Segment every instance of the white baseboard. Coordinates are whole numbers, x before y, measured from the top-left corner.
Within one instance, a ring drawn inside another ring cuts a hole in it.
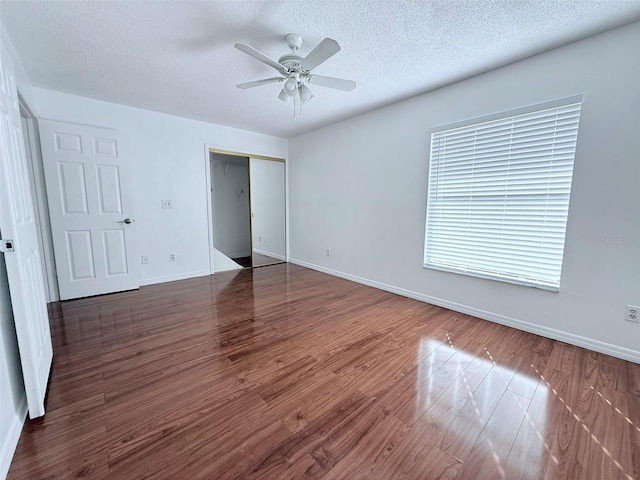
[[[288,262],[301,266],[342,278],[403,296],[421,301],[503,325],[591,350],[636,363],[640,363],[640,352],[623,347],[559,330],[535,324],[473,307],[426,295],[413,291],[386,284],[295,259],[290,258]]]
[[[199,271],[182,274],[160,277],[156,277],[147,279],[143,279],[139,281],[140,286],[146,286],[156,284],[169,282],[181,280],[198,277],[211,275],[211,272],[208,270],[203,270]]]
[[[0,479],[4,480],[8,473],[22,430],[28,410],[26,400],[24,397],[22,403],[18,409],[18,414],[14,417],[0,450]]]
[[[256,253],[267,256],[275,258],[279,260],[286,261],[285,256],[283,255],[277,254],[262,250],[253,248],[255,249],[252,250]]]

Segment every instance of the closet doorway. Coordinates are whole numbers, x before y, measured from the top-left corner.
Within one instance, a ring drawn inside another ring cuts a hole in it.
[[[211,197],[210,211],[211,217],[213,272],[242,268],[250,268],[286,262],[286,207],[285,164],[283,160],[266,157],[247,156],[237,153],[209,149]]]

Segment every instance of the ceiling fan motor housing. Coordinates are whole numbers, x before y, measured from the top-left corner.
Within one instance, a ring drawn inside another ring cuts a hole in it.
[[[300,67],[303,57],[296,54],[303,42],[303,38],[300,34],[291,33],[286,35],[285,39],[292,53],[281,56],[277,61],[287,69],[282,73],[290,78],[292,73],[299,74],[306,76],[309,72]],[[297,80],[300,80],[299,76]]]
[[[293,54],[288,54],[279,58],[278,62],[284,66],[290,71],[302,71],[299,66],[303,58],[303,57]]]

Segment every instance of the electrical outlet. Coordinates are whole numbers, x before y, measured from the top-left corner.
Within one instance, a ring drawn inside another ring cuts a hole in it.
[[[326,256],[330,256],[330,250],[328,247],[326,250]]]
[[[262,240],[262,238],[260,235],[258,238],[259,242],[263,241]]]
[[[168,199],[165,199],[161,201],[162,203],[162,208],[165,209],[171,209],[172,207],[172,200]]]
[[[141,256],[141,264],[149,264],[149,257],[147,256]]]
[[[627,321],[636,323],[640,323],[640,307],[636,306],[628,305],[626,306],[625,319]]]
[[[169,260],[171,261],[175,261],[176,259],[176,255],[174,253],[170,253],[169,256]]]

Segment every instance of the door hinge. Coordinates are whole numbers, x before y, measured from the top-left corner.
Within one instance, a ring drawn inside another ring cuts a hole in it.
[[[13,252],[14,250],[14,242],[11,238],[6,240],[0,240],[0,252],[4,253],[9,252]]]

